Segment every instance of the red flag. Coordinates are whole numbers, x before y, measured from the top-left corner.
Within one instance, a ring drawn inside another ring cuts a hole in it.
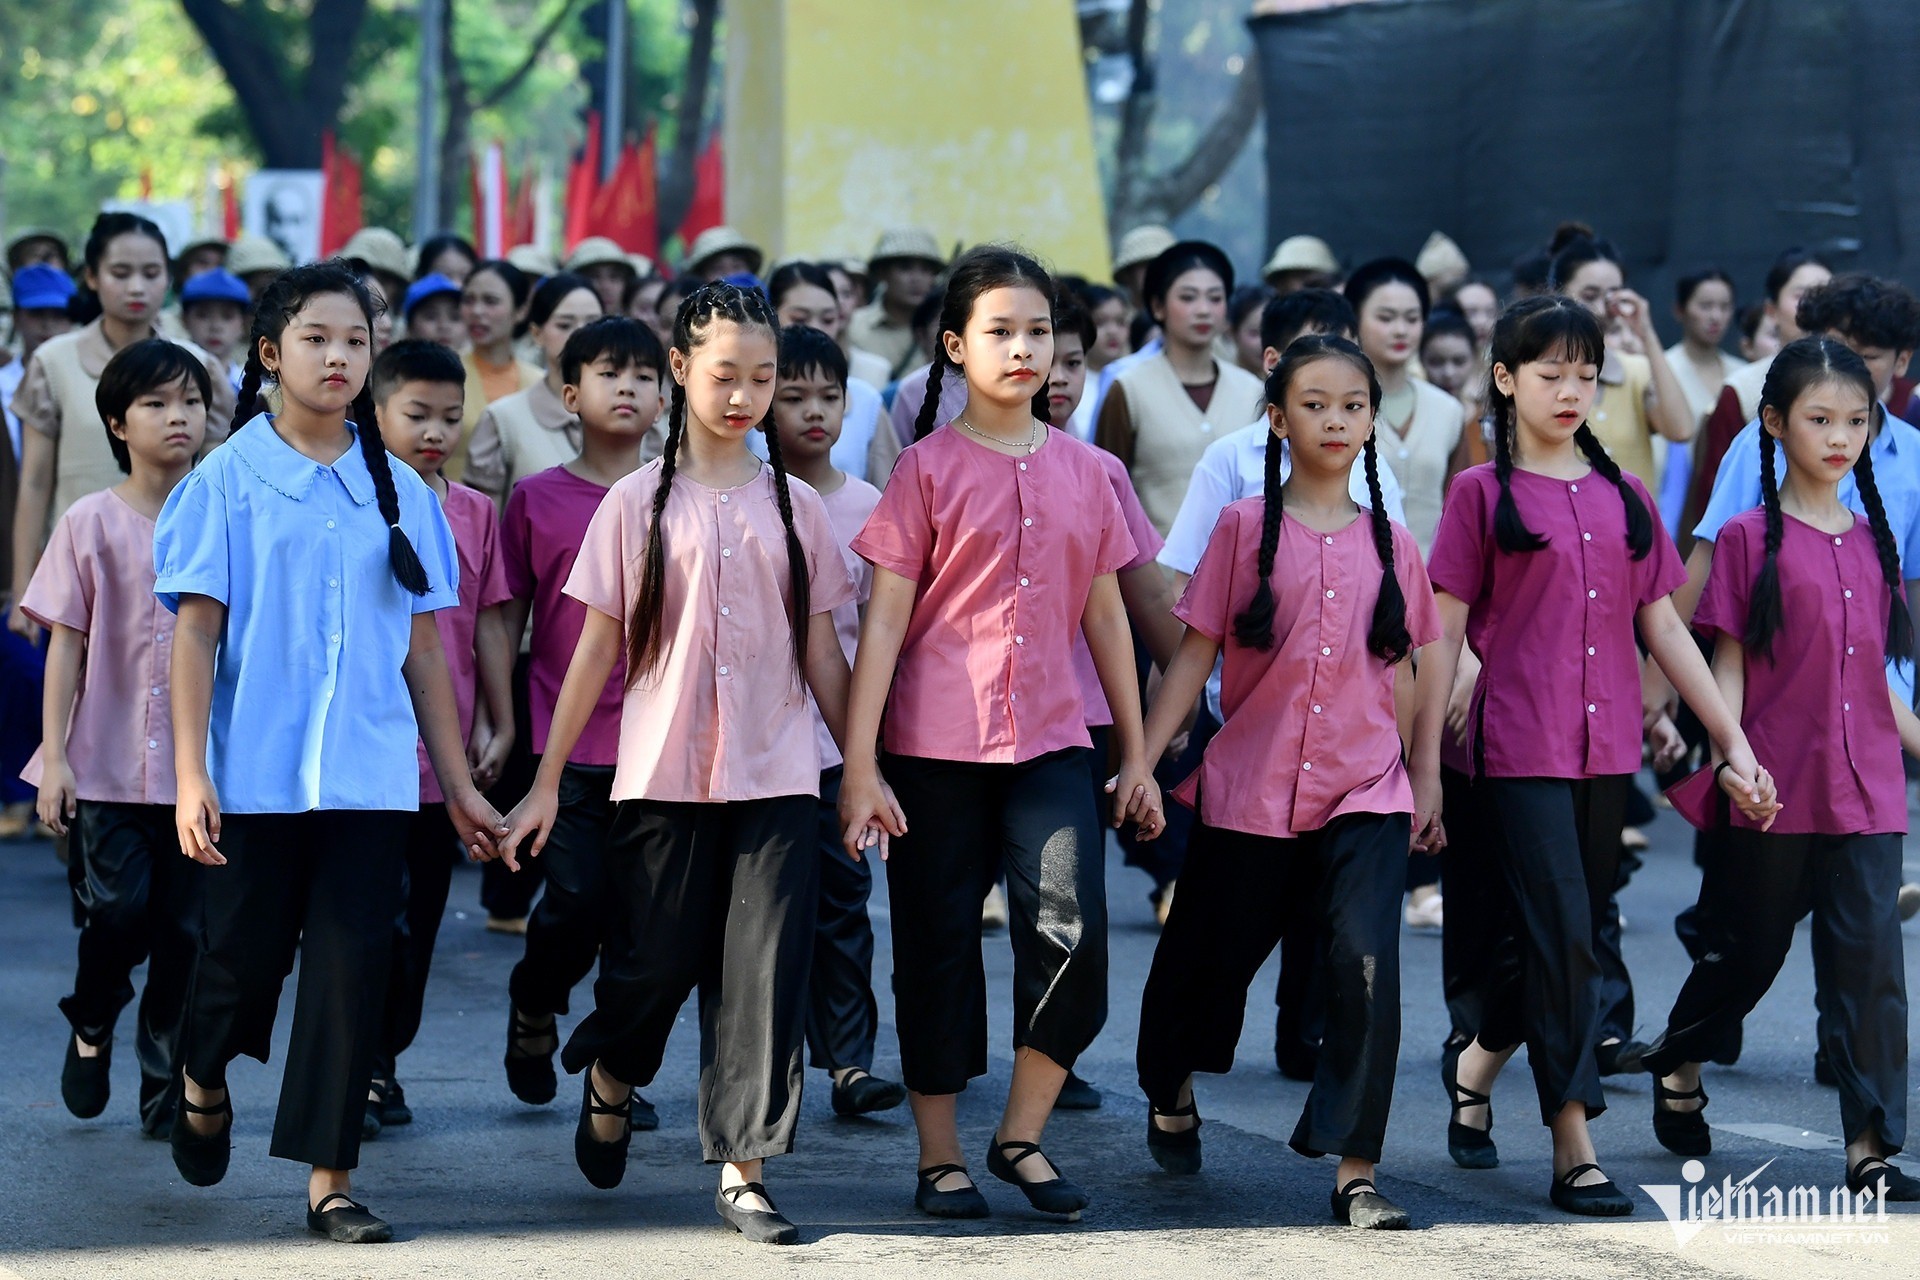
[[[325,131],[322,138],[322,166],[325,183],[321,229],[321,255],[326,257],[337,253],[363,225],[361,164],[351,154],[336,146],[333,132]]]
[[[597,194],[589,211],[585,234],[607,236],[627,251],[657,257],[657,204],[654,131],[650,127],[644,145],[637,146],[630,140],[623,146],[617,167]]]
[[[153,182],[151,166],[144,166],[141,171],[140,178],[140,197],[143,202],[151,202],[153,197]]]
[[[590,111],[587,116],[586,137],[583,147],[570,164],[567,181],[566,206],[563,235],[565,246],[569,251],[590,233],[586,230],[590,212],[600,185],[598,169],[601,146],[601,121],[598,113]]]
[[[536,209],[535,190],[538,177],[538,166],[530,160],[524,166],[520,181],[513,194],[506,217],[506,240],[509,247],[536,242]]]
[[[239,237],[241,227],[241,218],[236,184],[231,173],[222,168],[220,186],[222,198],[222,237],[231,242]]]
[[[724,223],[724,161],[721,138],[717,129],[695,163],[693,196],[678,233],[683,245],[689,245],[701,232]]]
[[[483,259],[502,258],[507,247],[508,186],[503,147],[496,141],[479,156],[471,158],[473,241]]]

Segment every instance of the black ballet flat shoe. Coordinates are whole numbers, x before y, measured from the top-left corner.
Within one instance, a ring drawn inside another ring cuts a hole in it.
[[[716,1193],[715,1205],[720,1217],[747,1239],[755,1243],[777,1245],[798,1244],[799,1234],[797,1227],[775,1209],[768,1211],[741,1209],[736,1201],[750,1194],[762,1196],[771,1207],[772,1202],[761,1182],[752,1182],[730,1187],[722,1187]]]
[[[80,1055],[77,1034],[69,1030],[65,1060],[61,1076],[61,1095],[67,1108],[76,1118],[89,1119],[100,1116],[108,1104],[110,1096],[111,1037],[98,1046],[98,1054],[91,1058]]]
[[[907,1091],[902,1084],[881,1079],[863,1070],[850,1072],[843,1082],[833,1082],[831,1089],[831,1103],[835,1114],[846,1117],[876,1113],[896,1108],[905,1101]]]
[[[376,1216],[363,1205],[353,1201],[344,1193],[333,1193],[322,1198],[318,1206],[309,1207],[307,1214],[308,1229],[335,1242],[350,1244],[374,1244],[391,1242],[393,1234],[390,1224]]]
[[[652,1132],[660,1127],[660,1119],[656,1107],[636,1090],[631,1093],[629,1105],[629,1128],[631,1132]]]
[[[1370,1179],[1357,1178],[1331,1193],[1332,1216],[1341,1224],[1369,1230],[1405,1230],[1411,1226],[1410,1215],[1379,1192]]]
[[[1877,1191],[1881,1180],[1885,1183],[1884,1200],[1891,1202],[1920,1201],[1920,1181],[1893,1165],[1884,1157],[1870,1156],[1864,1158],[1849,1170],[1846,1180],[1848,1191],[1856,1195],[1870,1191]]]
[[[1653,1075],[1653,1131],[1658,1142],[1667,1150],[1682,1157],[1701,1158],[1711,1154],[1712,1144],[1710,1127],[1703,1116],[1708,1098],[1701,1086],[1685,1092],[1666,1089],[1658,1075]],[[1691,1110],[1675,1109],[1662,1104],[1672,1101],[1690,1101],[1699,1100],[1699,1107]]]
[[[380,1116],[383,1127],[395,1127],[408,1125],[413,1122],[413,1114],[406,1102],[402,1087],[398,1080],[386,1082]]]
[[[600,1189],[612,1189],[620,1184],[624,1176],[632,1131],[630,1109],[632,1093],[623,1094],[620,1106],[608,1105],[595,1091],[592,1081],[592,1066],[583,1073],[583,1100],[575,1136],[576,1163],[591,1184]],[[592,1117],[596,1115],[617,1115],[627,1122],[617,1140],[604,1142],[594,1138]]]
[[[1448,1153],[1456,1165],[1464,1169],[1489,1169],[1499,1167],[1498,1149],[1491,1135],[1492,1113],[1490,1096],[1459,1086],[1457,1078],[1459,1057],[1464,1044],[1443,1048],[1442,1079],[1448,1093],[1452,1113],[1447,1130]],[[1459,1122],[1458,1117],[1462,1111],[1477,1106],[1486,1106],[1488,1123],[1484,1130]]]
[[[1170,1111],[1160,1111],[1149,1102],[1146,1140],[1149,1153],[1162,1170],[1170,1174],[1185,1176],[1198,1174],[1202,1167],[1202,1143],[1199,1132],[1202,1122],[1193,1101],[1184,1108]],[[1156,1117],[1182,1118],[1191,1116],[1194,1121],[1192,1127],[1181,1130],[1167,1130],[1153,1123]]]
[[[1599,1075],[1606,1076],[1641,1073],[1644,1069],[1643,1060],[1652,1047],[1640,1041],[1632,1039],[1596,1046],[1593,1052]]]
[[[1584,1186],[1574,1185],[1574,1180],[1590,1171],[1599,1171],[1599,1166],[1591,1162],[1574,1166],[1566,1174],[1554,1178],[1550,1186],[1550,1198],[1553,1204],[1564,1211],[1581,1216],[1610,1217],[1629,1216],[1633,1211],[1633,1201],[1610,1180]]]
[[[233,1116],[230,1090],[218,1106],[209,1108],[190,1103],[182,1087],[175,1119],[169,1137],[170,1150],[177,1169],[184,1181],[194,1186],[207,1187],[218,1184],[226,1174],[230,1163]],[[197,1134],[186,1121],[186,1115],[207,1115],[224,1116],[225,1124],[211,1134]]]
[[[1077,1220],[1078,1214],[1091,1202],[1087,1193],[1062,1175],[1040,1182],[1023,1181],[1015,1169],[1019,1163],[1036,1155],[1046,1160],[1038,1144],[1021,1141],[1000,1141],[996,1136],[990,1143],[987,1159],[988,1170],[997,1178],[1020,1189],[1032,1207],[1041,1212],[1067,1216],[1069,1220]],[[1017,1153],[1010,1160],[1007,1155],[1009,1151]]]
[[[518,1099],[531,1105],[543,1105],[552,1102],[557,1092],[557,1080],[551,1056],[558,1050],[557,1024],[540,1027],[523,1021],[516,1008],[510,1006],[509,1036],[504,1062],[509,1088]],[[544,1053],[526,1050],[521,1043],[527,1040],[547,1040],[551,1046]]]
[[[990,1207],[984,1196],[970,1180],[968,1186],[941,1191],[937,1184],[943,1178],[955,1173],[969,1174],[964,1166],[950,1163],[932,1166],[918,1171],[914,1198],[915,1206],[928,1216],[951,1219],[977,1219],[989,1216]]]
[[[1103,1098],[1099,1091],[1088,1082],[1069,1071],[1054,1104],[1054,1110],[1081,1111],[1101,1109]]]

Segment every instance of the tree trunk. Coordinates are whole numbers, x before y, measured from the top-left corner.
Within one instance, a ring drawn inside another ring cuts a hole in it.
[[[658,185],[657,222],[660,243],[664,244],[679,228],[692,202],[695,163],[701,150],[712,69],[719,5],[719,0],[694,0],[694,19],[677,119],[666,171]]]
[[[475,108],[470,89],[456,48],[455,33],[455,5],[452,0],[425,0],[443,5],[442,80],[445,114],[440,146],[439,195],[440,222],[444,230],[455,223],[454,213],[462,204],[462,186],[470,187],[471,127]]]
[[[303,25],[310,57],[304,67],[288,66],[282,55],[282,29],[279,20],[254,0],[181,0],[182,7],[228,80],[267,168],[319,168],[322,134],[335,126],[344,99],[350,63],[366,16],[368,0],[314,0]]]

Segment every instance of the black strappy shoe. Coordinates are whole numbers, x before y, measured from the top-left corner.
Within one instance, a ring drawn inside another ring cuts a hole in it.
[[[904,1086],[896,1082],[880,1079],[864,1069],[856,1068],[849,1071],[844,1079],[831,1084],[831,1105],[836,1115],[847,1117],[870,1114],[896,1108],[906,1100],[907,1092]]]
[[[719,1189],[716,1193],[716,1208],[721,1218],[749,1240],[760,1244],[789,1245],[798,1243],[798,1228],[775,1209],[763,1185],[757,1181]],[[771,1208],[765,1211],[739,1208],[737,1201],[749,1194],[760,1195]]]
[[[557,1024],[550,1022],[545,1028],[523,1021],[517,1009],[510,1004],[509,1036],[504,1061],[509,1088],[518,1099],[531,1105],[544,1105],[554,1100],[558,1084],[551,1058],[558,1048]],[[543,1053],[530,1051],[522,1047],[522,1040],[549,1040],[552,1046]]]
[[[936,1218],[967,1219],[985,1218],[990,1212],[990,1206],[978,1187],[972,1184],[969,1172],[963,1165],[947,1163],[918,1170],[914,1204],[923,1212]],[[937,1184],[942,1178],[956,1173],[969,1175],[969,1186],[940,1191]]]
[[[996,1177],[1020,1189],[1032,1207],[1042,1212],[1075,1218],[1091,1201],[1086,1192],[1057,1172],[1054,1178],[1038,1182],[1023,1181],[1016,1172],[1016,1165],[1037,1155],[1050,1164],[1038,1144],[1024,1141],[1000,1141],[996,1134],[990,1144],[987,1159],[988,1170]],[[1017,1153],[1010,1160],[1005,1153],[1010,1151]]]
[[[323,1197],[317,1206],[310,1206],[307,1213],[308,1229],[335,1242],[353,1244],[386,1243],[394,1238],[391,1226],[345,1194],[336,1192]]]
[[[230,1163],[233,1116],[230,1089],[218,1106],[204,1107],[189,1102],[183,1085],[179,1092],[178,1109],[169,1139],[172,1158],[182,1178],[191,1185],[205,1187],[216,1185],[224,1178]],[[221,1128],[210,1134],[196,1133],[186,1122],[186,1115],[207,1115],[224,1116],[225,1122]]]
[[[1574,1180],[1591,1171],[1600,1171],[1598,1164],[1589,1162],[1574,1166],[1566,1174],[1555,1177],[1550,1186],[1550,1198],[1553,1204],[1567,1212],[1581,1216],[1614,1217],[1631,1215],[1634,1203],[1610,1180],[1583,1186],[1575,1185]]]
[[[620,1184],[624,1176],[632,1131],[630,1118],[631,1090],[622,1091],[620,1105],[609,1105],[597,1094],[592,1081],[593,1068],[590,1064],[583,1074],[583,1100],[575,1137],[576,1163],[591,1184],[600,1189],[612,1189]],[[609,1142],[600,1141],[594,1135],[592,1119],[594,1115],[614,1115],[622,1118],[621,1137]]]
[[[87,1119],[95,1118],[104,1112],[110,1099],[110,1075],[112,1042],[110,1036],[94,1046],[98,1052],[94,1057],[84,1057],[79,1052],[79,1039],[76,1032],[69,1030],[61,1080],[62,1099],[67,1108],[76,1118]]]
[[[1340,1223],[1364,1229],[1379,1230],[1402,1230],[1411,1227],[1410,1215],[1379,1192],[1370,1178],[1356,1178],[1334,1191],[1330,1197],[1333,1217]]]
[[[1190,1101],[1186,1107],[1162,1112],[1149,1101],[1146,1140],[1149,1153],[1163,1171],[1182,1176],[1199,1174],[1202,1167],[1202,1144],[1199,1132],[1202,1122],[1195,1101]],[[1179,1130],[1163,1129],[1154,1123],[1155,1117],[1176,1118],[1192,1117],[1194,1123],[1190,1128]]]
[[[1704,1108],[1708,1100],[1702,1084],[1689,1091],[1674,1091],[1664,1087],[1661,1077],[1655,1073],[1652,1077],[1653,1108],[1652,1123],[1655,1137],[1664,1148],[1677,1155],[1694,1158],[1706,1157],[1712,1150],[1711,1131],[1704,1117]],[[1689,1110],[1671,1108],[1662,1104],[1671,1101],[1688,1101],[1699,1100],[1699,1107]]]
[[[1856,1195],[1876,1189],[1879,1182],[1885,1180],[1885,1200],[1903,1202],[1920,1200],[1920,1181],[1893,1165],[1885,1156],[1867,1156],[1848,1171],[1846,1182],[1848,1191]]]
[[[1492,1112],[1490,1095],[1464,1088],[1458,1084],[1458,1062],[1461,1052],[1469,1042],[1443,1048],[1442,1079],[1448,1093],[1451,1111],[1447,1132],[1448,1154],[1459,1167],[1467,1169],[1490,1169],[1499,1166],[1497,1147],[1491,1136]],[[1460,1122],[1458,1118],[1462,1111],[1476,1106],[1486,1106],[1488,1122],[1486,1129],[1479,1129]]]

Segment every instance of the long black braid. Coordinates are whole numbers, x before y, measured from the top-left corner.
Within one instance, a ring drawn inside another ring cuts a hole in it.
[[[1406,600],[1396,574],[1391,520],[1386,511],[1379,476],[1378,453],[1374,433],[1369,433],[1364,448],[1364,465],[1370,500],[1370,520],[1376,554],[1382,564],[1383,574],[1369,629],[1368,650],[1387,664],[1397,663],[1411,652],[1412,642],[1406,619]]]
[[[1620,495],[1625,511],[1628,546],[1633,560],[1642,561],[1650,554],[1653,544],[1653,524],[1648,508],[1626,479],[1620,467],[1584,420],[1575,433],[1574,440],[1594,470],[1610,483]]]
[[[1234,620],[1234,635],[1241,645],[1264,651],[1272,649],[1276,602],[1271,583],[1283,511],[1283,485],[1281,475],[1282,441],[1270,438],[1267,443],[1263,477],[1263,517],[1256,566],[1255,593],[1244,610]]]
[[[1763,429],[1760,442],[1762,503],[1765,524],[1763,560],[1751,590],[1745,633],[1741,640],[1747,649],[1771,660],[1774,638],[1783,620],[1782,595],[1778,570],[1778,554],[1784,537],[1784,523],[1779,496],[1776,469],[1776,444],[1772,435]]]
[[[259,411],[258,400],[262,385],[272,380],[259,355],[262,342],[279,343],[287,325],[313,297],[329,294],[347,295],[360,307],[371,330],[378,306],[358,275],[339,259],[290,268],[274,278],[256,306],[242,382],[230,431],[237,431]],[[411,595],[422,596],[430,590],[429,578],[400,522],[400,508],[389,457],[379,432],[369,371],[352,405],[353,424],[365,464],[374,485],[378,510],[389,531],[389,562],[396,579]]]
[[[963,334],[979,296],[996,288],[1032,288],[1053,303],[1054,289],[1052,279],[1033,257],[1018,249],[1002,245],[983,245],[967,251],[953,262],[934,335],[934,349],[928,375],[926,397],[915,420],[915,441],[923,438],[936,428],[941,385],[947,370],[955,368],[945,354],[944,340],[946,333]],[[1033,395],[1032,413],[1043,426],[1049,421],[1046,369],[1040,369],[1040,384]]]
[[[675,380],[670,405],[668,434],[642,558],[641,580],[627,628],[628,686],[656,668],[661,658],[665,589],[665,552],[660,529],[685,429],[687,411],[685,387]],[[763,328],[776,339],[780,326],[764,293],[719,281],[702,285],[683,300],[676,316],[672,347],[688,357],[708,339],[713,321],[725,319],[739,325]],[[787,552],[792,653],[796,674],[805,675],[811,608],[809,565],[793,521],[790,488],[775,431],[764,431]]]
[[[923,403],[916,417],[914,435],[916,441],[924,438],[938,425],[937,418],[943,372],[948,363],[943,342],[936,340],[936,348],[929,369]]]
[[[1902,571],[1897,543],[1892,533],[1874,473],[1870,446],[1863,449],[1854,469],[1858,489],[1867,512],[1883,577],[1889,591],[1889,609],[1886,644],[1887,657],[1905,662],[1912,657],[1914,642],[1912,621],[1904,596]],[[1876,405],[1874,412],[1882,412]]]

